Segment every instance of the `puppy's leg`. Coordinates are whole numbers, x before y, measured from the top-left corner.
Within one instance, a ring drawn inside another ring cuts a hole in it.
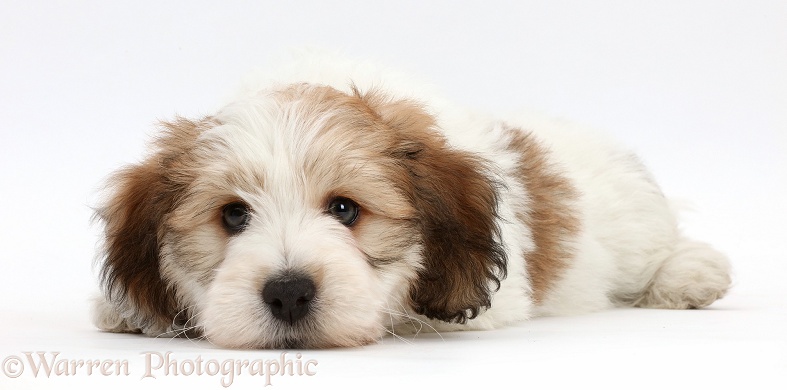
[[[653,308],[676,309],[683,309],[702,308],[723,297],[731,284],[730,271],[730,266],[726,257],[705,243],[693,241],[685,238],[680,238],[672,254],[663,262],[650,283],[645,289],[642,296],[634,302],[634,306]]]

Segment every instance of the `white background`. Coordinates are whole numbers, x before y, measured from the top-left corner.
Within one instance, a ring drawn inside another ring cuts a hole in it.
[[[62,358],[129,360],[131,376],[105,378],[81,372],[69,377],[34,378],[30,367],[16,380],[0,371],[0,388],[79,386],[220,388],[219,377],[171,375],[144,379],[144,351],[172,352],[181,359],[266,359],[278,357],[278,351],[220,351],[206,343],[105,334],[91,328],[87,301],[96,288],[93,260],[99,229],[89,222],[103,178],[122,165],[140,160],[158,119],[209,114],[219,107],[247,73],[293,47],[341,49],[351,56],[377,59],[431,81],[457,102],[499,113],[530,107],[604,130],[639,152],[668,194],[691,201],[695,211],[684,214],[684,230],[728,253],[735,268],[735,287],[728,297],[703,311],[666,311],[623,309],[569,318],[544,318],[499,331],[420,336],[408,343],[390,338],[377,345],[353,349],[301,351],[303,360],[318,360],[317,376],[274,377],[273,387],[452,387],[461,383],[519,388],[595,387],[620,388],[786,388],[787,382],[787,228],[787,1],[648,1],[438,2],[402,1],[312,2],[96,1],[42,2],[4,0],[0,7],[0,360],[31,351],[59,352]],[[264,379],[240,375],[230,388],[263,388]]]

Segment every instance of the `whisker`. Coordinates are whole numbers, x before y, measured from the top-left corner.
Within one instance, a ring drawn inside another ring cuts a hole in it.
[[[433,332],[439,336],[442,341],[445,341],[439,331],[427,322],[416,317],[408,311],[407,307],[402,303],[400,299],[392,299],[401,309],[401,311],[392,310],[389,304],[390,300],[386,302],[386,309],[382,309],[384,313],[388,314],[391,319],[391,329],[394,330],[393,317],[395,315],[408,321],[414,332],[412,338],[413,341],[423,330],[425,325]],[[392,294],[388,293],[389,298],[394,298]]]
[[[388,329],[384,329],[393,336],[400,339],[404,339],[400,336],[395,334],[395,329],[394,318],[392,314],[392,311],[387,301],[386,302],[386,303],[387,310],[382,312],[389,314],[390,324],[391,327],[389,332]]]
[[[194,341],[205,340],[204,336],[200,334],[195,337],[191,337],[190,332],[200,329],[198,325],[189,326],[197,316],[198,312],[188,312],[196,307],[196,305],[191,305],[182,309],[175,314],[171,323],[171,329],[153,337],[156,338],[168,338],[169,342],[177,338],[185,338],[194,344]],[[182,324],[176,323],[177,319],[184,313],[190,314],[188,318]]]
[[[415,318],[407,312],[407,309],[401,302],[397,302],[398,306],[402,309],[402,312],[406,314],[406,317],[410,324],[415,330],[416,328],[415,324],[414,322]],[[423,324],[418,324],[420,325],[417,329],[413,336],[414,340],[423,328]]]
[[[396,334],[391,330],[385,329],[386,332],[390,334],[397,339],[409,345],[410,344],[412,344],[413,343],[409,340],[401,336]]]
[[[440,337],[442,341],[445,341],[443,337],[438,330],[427,322],[414,317],[405,312],[399,312],[390,309],[382,311],[390,315],[396,315],[402,317],[407,318],[412,321],[416,321],[420,326],[417,331],[417,332],[414,336],[414,338],[420,333],[424,326],[428,327],[432,331]]]

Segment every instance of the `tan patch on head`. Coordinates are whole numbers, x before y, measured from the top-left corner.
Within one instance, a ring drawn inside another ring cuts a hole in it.
[[[288,87],[276,94],[289,121],[282,126],[291,130],[292,145],[308,147],[293,147],[290,153],[295,165],[303,170],[303,187],[306,203],[318,208],[326,209],[331,200],[337,197],[349,198],[362,206],[358,221],[350,228],[359,248],[374,266],[394,263],[404,256],[407,249],[418,243],[415,222],[416,211],[405,191],[410,186],[409,176],[394,152],[399,147],[401,136],[383,121],[378,114],[357,94],[347,94],[326,86],[299,84]]]
[[[390,152],[398,146],[399,136],[384,124],[378,116],[360,97],[343,93],[330,87],[302,84],[292,86],[280,92],[278,98],[285,101],[284,109],[293,130],[291,155],[295,166],[302,169],[305,189],[311,191],[311,202],[328,202],[332,196],[342,196],[361,201],[367,210],[393,219],[410,219],[413,214],[412,206],[401,194],[402,168]]]
[[[508,147],[521,155],[518,167],[519,177],[530,197],[528,210],[517,213],[517,217],[531,229],[535,248],[532,252],[525,253],[526,265],[533,291],[533,299],[537,304],[544,298],[554,282],[568,265],[568,261],[573,255],[572,249],[566,244],[579,232],[580,224],[574,204],[578,196],[577,191],[568,179],[559,175],[549,161],[549,151],[537,142],[533,135],[518,129],[509,129],[511,140]]]

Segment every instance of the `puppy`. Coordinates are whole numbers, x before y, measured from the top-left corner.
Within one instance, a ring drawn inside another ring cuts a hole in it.
[[[707,245],[682,236],[674,214],[654,180],[634,155],[599,137],[575,129],[572,125],[531,116],[496,118],[454,105],[394,72],[344,60],[307,58],[291,61],[277,77],[252,84],[248,91],[213,115],[195,120],[179,118],[166,124],[144,161],[117,171],[109,182],[110,194],[96,212],[106,235],[100,261],[100,281],[104,295],[96,304],[94,320],[98,328],[114,332],[140,332],[152,336],[195,335],[228,348],[319,348],[371,344],[389,332],[494,329],[539,315],[560,315],[598,310],[615,305],[674,309],[703,308],[723,296],[730,285],[729,266],[724,256]]]

